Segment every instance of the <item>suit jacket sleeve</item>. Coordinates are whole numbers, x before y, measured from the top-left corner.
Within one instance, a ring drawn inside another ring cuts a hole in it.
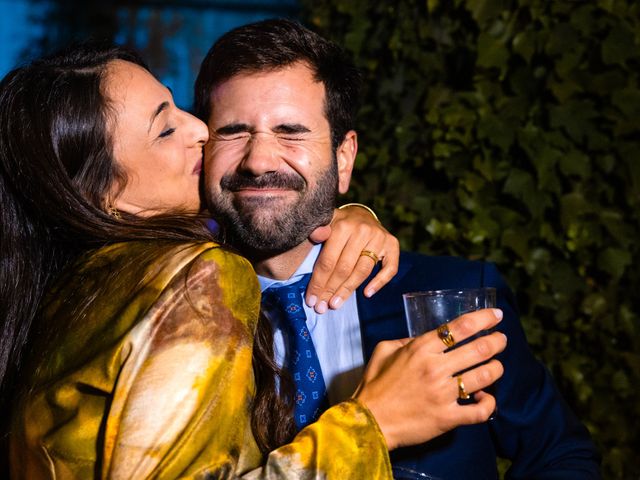
[[[459,427],[419,446],[398,449],[391,454],[394,467],[441,479],[473,478],[480,479],[493,479],[497,478],[496,455],[512,461],[506,479],[600,479],[598,455],[586,429],[566,405],[547,370],[533,355],[527,343],[516,309],[513,295],[493,264],[470,261],[455,257],[438,257],[402,252],[398,273],[389,284],[371,299],[364,298],[361,289],[358,294],[358,304],[365,358],[369,357],[375,346],[381,340],[406,337],[408,335],[403,311],[402,294],[411,291],[488,287],[497,287],[497,304],[505,313],[497,328],[508,336],[507,348],[498,357],[505,367],[504,376],[494,385],[498,411],[493,420],[482,424]]]
[[[600,478],[598,471],[598,455],[586,429],[570,410],[561,396],[549,372],[534,356],[530,350],[518,317],[513,296],[493,264],[484,264],[484,281],[486,286],[495,286],[497,290],[498,307],[504,311],[504,318],[498,328],[508,336],[508,347],[498,357],[505,367],[504,375],[496,385],[496,394],[499,411],[495,420],[489,422],[499,455],[513,460],[506,478],[515,479],[529,478],[544,479],[593,479]]]

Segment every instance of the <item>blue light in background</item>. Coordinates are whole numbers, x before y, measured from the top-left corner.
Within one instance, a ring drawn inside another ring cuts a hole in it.
[[[161,6],[151,1],[149,5],[132,8],[120,8],[118,12],[118,23],[120,27],[115,39],[119,43],[132,45],[140,51],[155,75],[172,90],[176,104],[183,109],[191,109],[193,101],[193,85],[202,60],[211,46],[222,34],[231,29],[244,24],[278,16],[289,16],[298,9],[297,0],[256,2],[255,0],[230,2],[210,1],[207,8],[202,8],[202,4],[208,2],[185,2],[188,6],[178,3]]]
[[[299,9],[298,0],[205,0],[171,1],[146,0],[131,2],[123,1],[115,2],[111,11],[116,17],[117,29],[114,40],[118,43],[130,45],[139,50],[155,75],[166,85],[171,88],[177,105],[188,110],[192,108],[193,86],[200,63],[215,40],[228,30],[240,25],[267,18],[287,16],[294,18]],[[0,0],[0,76],[4,76],[9,70],[39,54],[42,37],[49,37],[49,45],[56,46],[58,31],[70,25],[56,25],[47,15],[47,11],[56,5],[55,0]],[[109,11],[109,2],[104,6]],[[79,8],[84,4],[78,2]]]
[[[16,66],[29,60],[28,55],[24,55],[30,50],[31,45],[44,33],[43,25],[38,23],[38,19],[42,17],[45,7],[43,3],[34,4],[28,0],[0,0],[0,77],[4,77],[7,72]]]

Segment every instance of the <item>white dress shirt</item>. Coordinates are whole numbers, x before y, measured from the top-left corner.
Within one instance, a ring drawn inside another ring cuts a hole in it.
[[[343,304],[339,310],[329,310],[323,314],[317,314],[314,310],[303,303],[307,319],[307,325],[318,356],[328,394],[330,404],[335,404],[348,398],[353,394],[361,379],[364,366],[359,318],[357,308],[356,295],[352,294]],[[321,250],[321,245],[315,245],[300,266],[288,280],[280,281],[258,275],[262,293],[268,288],[295,283],[305,274],[310,273]],[[274,332],[274,347],[275,358],[279,365],[283,365],[286,354],[286,344],[285,333],[279,324],[278,316],[270,315]]]

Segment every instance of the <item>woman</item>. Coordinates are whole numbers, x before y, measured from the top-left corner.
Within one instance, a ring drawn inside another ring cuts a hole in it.
[[[317,421],[290,440],[290,397],[279,398],[274,377],[278,373],[270,358],[271,339],[266,323],[258,322],[259,296],[256,278],[248,262],[212,241],[209,231],[189,213],[198,208],[197,184],[206,126],[174,106],[169,92],[151,76],[136,55],[124,50],[83,47],[10,73],[0,85],[0,143],[3,253],[2,298],[7,307],[2,344],[2,357],[23,360],[4,376],[5,393],[11,400],[10,458],[13,478],[196,478],[265,477],[390,478],[388,449],[423,442],[458,425],[486,420],[495,405],[492,396],[479,392],[477,405],[458,406],[455,373],[489,359],[504,348],[505,340],[499,332],[480,339],[484,349],[466,345],[444,355],[444,344],[432,333],[411,341],[383,342],[374,355],[354,398],[331,408]],[[499,318],[490,310],[451,322],[451,332],[459,340],[496,324]],[[469,391],[479,391],[502,375],[500,362],[492,360],[464,375]],[[122,143],[116,133],[123,127],[141,130],[134,142]],[[280,390],[286,391],[287,379],[280,377]]]

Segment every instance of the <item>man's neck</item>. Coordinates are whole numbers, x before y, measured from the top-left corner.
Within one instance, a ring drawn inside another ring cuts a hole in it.
[[[314,245],[306,239],[303,243],[287,251],[280,254],[253,262],[254,268],[257,274],[277,280],[285,280],[291,277],[304,260],[313,246]]]

